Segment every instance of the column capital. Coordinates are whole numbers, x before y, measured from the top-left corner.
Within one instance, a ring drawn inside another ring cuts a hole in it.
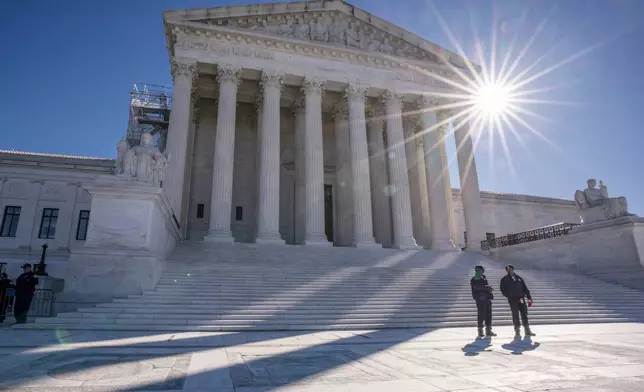
[[[348,87],[344,91],[343,98],[349,102],[354,100],[363,101],[364,103],[366,96],[366,88],[354,83],[350,83]]]
[[[263,107],[263,95],[261,92],[257,94],[255,102],[255,109],[258,116],[261,116],[262,111]]]
[[[283,82],[284,74],[279,73],[274,71],[263,70],[261,76],[260,85],[262,89],[271,88],[279,88],[281,93],[283,87]]]
[[[406,131],[409,129],[415,134],[419,127],[420,126],[418,117],[414,115],[404,115],[402,119],[404,131]]]
[[[241,67],[231,65],[221,64],[217,66],[217,74],[216,78],[219,84],[226,83],[232,83],[238,86],[241,82]]]
[[[346,120],[348,117],[349,112],[348,109],[346,102],[342,101],[340,101],[335,104],[332,109],[332,114],[334,119],[338,118],[339,119]]]
[[[192,59],[180,57],[175,57],[171,59],[171,73],[174,79],[179,76],[184,76],[189,78],[194,81],[197,76],[197,62]]]
[[[440,105],[441,101],[438,99],[434,97],[427,96],[423,96],[417,100],[416,103],[418,109],[430,109]]]
[[[326,81],[324,80],[312,77],[305,77],[303,81],[301,89],[303,93],[307,95],[310,94],[318,94],[323,96],[325,91]]]
[[[291,106],[291,109],[294,114],[297,112],[305,109],[305,105],[303,100],[302,97],[297,97],[293,102]]]
[[[382,93],[381,98],[382,102],[386,104],[389,103],[395,104],[400,106],[402,110],[402,106],[404,95],[400,93],[393,90],[386,90]]]

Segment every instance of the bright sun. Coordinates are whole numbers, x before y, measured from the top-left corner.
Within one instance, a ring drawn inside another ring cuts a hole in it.
[[[475,104],[480,114],[484,116],[496,116],[504,114],[509,108],[511,97],[509,88],[499,83],[486,83],[478,88],[474,97]]]

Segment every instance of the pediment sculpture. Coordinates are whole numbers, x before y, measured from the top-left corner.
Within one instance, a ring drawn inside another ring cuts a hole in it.
[[[125,138],[121,139],[117,146],[116,173],[117,176],[132,180],[149,183],[160,186],[164,178],[167,164],[167,160],[157,147],[153,146],[152,135],[144,132],[141,136],[139,145],[130,147]]]
[[[599,188],[596,187],[597,183],[596,179],[589,179],[587,182],[588,187],[584,191],[578,190],[574,194],[575,201],[581,213],[582,223],[586,224],[630,215],[627,209],[627,202],[625,197],[609,198],[606,185],[601,181],[599,181]]]
[[[440,64],[444,63],[437,55],[362,21],[341,12],[310,12],[279,15],[263,15],[232,18],[209,19],[194,21],[225,27],[267,33],[284,37],[305,40],[346,47],[378,52],[403,58],[428,61]],[[460,64],[452,59],[448,59],[453,65],[463,68]]]

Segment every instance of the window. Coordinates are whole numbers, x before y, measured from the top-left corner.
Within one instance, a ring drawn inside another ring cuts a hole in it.
[[[57,221],[58,215],[58,209],[50,208],[44,208],[39,232],[39,238],[50,239],[55,238]]]
[[[204,204],[198,204],[197,207],[197,218],[203,218],[204,216]]]
[[[77,227],[76,238],[76,240],[86,240],[90,210],[81,210],[79,216]]]
[[[236,206],[235,217],[236,215],[236,220],[239,221],[243,220],[243,208],[240,206]]]
[[[19,220],[21,209],[21,207],[15,206],[6,206],[5,208],[0,235],[2,237],[15,237]]]

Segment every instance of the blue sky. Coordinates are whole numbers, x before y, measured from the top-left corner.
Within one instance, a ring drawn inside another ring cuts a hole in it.
[[[641,70],[644,59],[644,0],[434,0],[435,9],[444,19],[468,55],[473,58],[477,35],[487,56],[491,51],[491,31],[497,30],[497,60],[503,59],[516,35],[513,59],[543,22],[543,28],[517,67],[518,72],[542,58],[529,74],[540,73],[580,52],[578,57],[528,84],[524,89],[544,89],[530,98],[561,103],[523,104],[537,116],[524,116],[527,122],[546,138],[548,143],[523,127],[517,127],[518,137],[506,131],[508,160],[497,135],[491,148],[486,135],[477,149],[477,162],[481,189],[501,192],[522,193],[571,199],[575,189],[583,188],[588,177],[600,178],[608,185],[611,196],[627,195],[631,212],[644,214],[644,157],[640,152],[644,143],[644,128],[641,123],[644,106],[644,77]],[[161,12],[165,10],[249,3],[232,0],[116,0],[110,2],[81,0],[5,0],[0,6],[0,35],[5,37],[0,72],[2,91],[0,95],[0,148],[92,156],[114,157],[116,143],[125,132],[128,112],[128,94],[134,82],[171,85]],[[427,0],[354,0],[353,4],[449,49],[455,50]],[[458,187],[457,169],[452,167],[453,186]],[[449,142],[449,153],[454,154],[453,144]]]

